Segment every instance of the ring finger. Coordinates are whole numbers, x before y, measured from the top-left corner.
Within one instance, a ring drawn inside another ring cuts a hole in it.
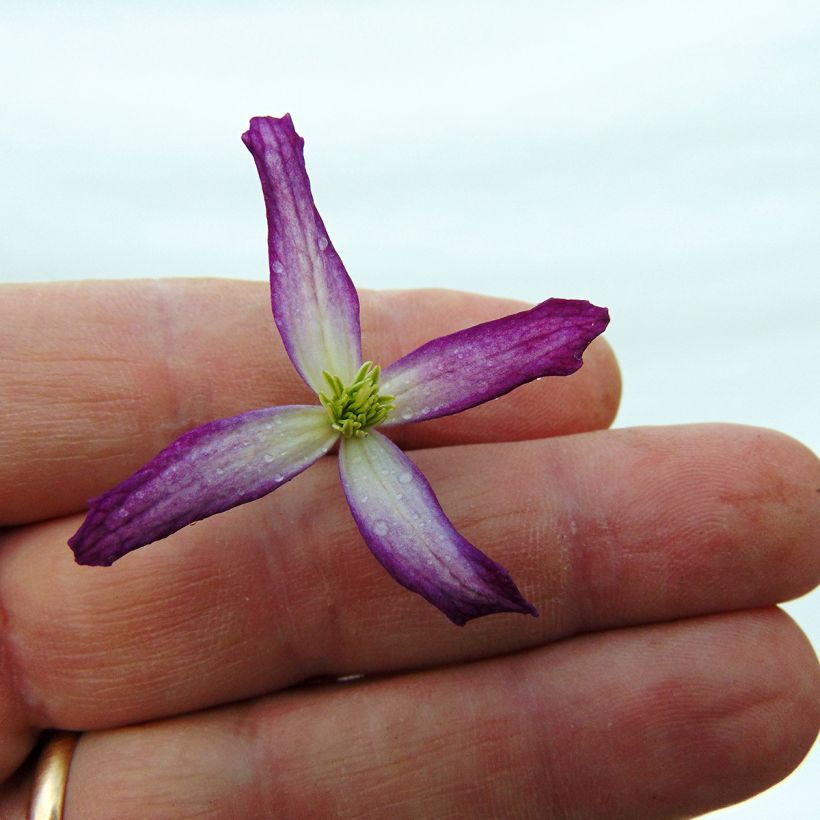
[[[772,610],[739,613],[597,634],[505,658],[346,686],[296,691],[197,715],[83,736],[71,767],[65,818],[283,817],[400,816],[420,817],[691,816],[744,798],[777,781],[797,764],[813,740],[818,720],[818,675],[810,647],[788,618]]]

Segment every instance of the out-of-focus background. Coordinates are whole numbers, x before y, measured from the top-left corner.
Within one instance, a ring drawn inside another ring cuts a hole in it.
[[[5,0],[0,10],[0,282],[123,277],[214,276],[266,279],[265,227],[256,171],[239,138],[251,115],[291,113],[305,141],[318,206],[356,284],[372,288],[435,286],[466,289],[536,301],[552,296],[587,298],[609,306],[614,320],[606,335],[619,353],[626,383],[618,426],[721,420],[775,427],[818,447],[820,320],[820,3],[785,0],[692,0],[688,2],[428,2],[207,2],[48,2]],[[820,798],[820,754],[816,751],[784,785],[719,815],[738,818],[814,818]],[[820,599],[817,594],[786,607],[820,645]]]

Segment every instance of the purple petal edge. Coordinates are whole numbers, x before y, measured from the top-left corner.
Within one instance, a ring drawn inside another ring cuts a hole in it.
[[[89,502],[88,516],[69,542],[78,564],[108,566],[129,552],[165,537],[193,522],[262,497],[296,476],[330,449],[338,436],[328,425],[324,409],[316,406],[290,406],[256,410],[234,417],[208,423],[185,434],[121,484]]]
[[[382,372],[381,392],[395,396],[394,410],[383,426],[430,419],[459,412],[503,395],[523,384],[541,377],[570,375],[583,365],[582,355],[589,344],[606,329],[609,322],[608,310],[582,300],[549,299],[534,308],[434,339],[398,360]]]
[[[342,440],[339,462],[343,486],[351,511],[360,531],[373,554],[398,583],[421,596],[438,608],[457,625],[463,625],[471,619],[495,613],[511,612],[538,616],[537,610],[521,594],[508,571],[484,554],[457,532],[443,511],[427,479],[406,455],[387,438],[372,431],[366,439]]]
[[[272,309],[274,318],[291,361],[304,380],[317,392],[324,389],[322,370],[329,371],[347,383],[362,364],[358,294],[331,241],[314,202],[303,156],[304,141],[296,132],[289,114],[281,118],[254,117],[242,139],[254,158],[262,186],[267,216]]]

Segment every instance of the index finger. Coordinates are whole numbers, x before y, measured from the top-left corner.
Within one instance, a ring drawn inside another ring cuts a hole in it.
[[[186,431],[205,422],[265,406],[316,401],[294,371],[271,319],[266,284],[225,280],[148,280],[5,286],[0,290],[0,479],[0,525],[18,524],[81,510],[88,499],[120,481]],[[603,428],[613,421],[621,390],[617,366],[607,344],[598,340],[587,351],[584,368],[570,377],[548,379],[522,387],[515,394],[462,413],[396,430],[395,438],[408,447],[535,438]],[[362,327],[365,356],[386,365],[431,338],[521,310],[520,302],[445,291],[363,292]]]

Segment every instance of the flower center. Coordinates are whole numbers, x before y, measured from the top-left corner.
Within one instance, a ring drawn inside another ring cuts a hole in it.
[[[370,362],[364,362],[349,386],[344,385],[339,377],[324,371],[323,375],[329,387],[329,393],[320,392],[319,397],[331,420],[331,426],[347,438],[362,438],[367,436],[367,429],[382,423],[393,409],[393,395],[379,395],[378,384],[380,376],[380,367]]]

